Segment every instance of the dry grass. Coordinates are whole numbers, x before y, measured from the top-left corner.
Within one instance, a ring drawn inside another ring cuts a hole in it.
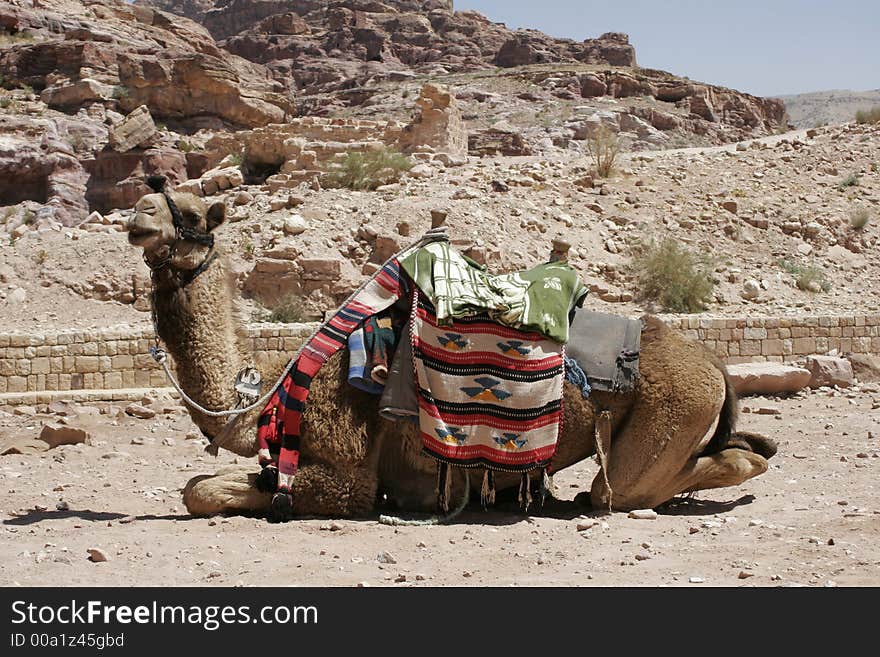
[[[713,263],[710,257],[689,250],[673,238],[666,238],[659,243],[652,242],[637,250],[633,268],[635,272],[638,291],[642,299],[658,303],[665,311],[690,313],[705,310],[712,297],[715,283],[713,276]]]
[[[412,168],[413,164],[406,156],[399,152],[386,149],[363,152],[348,152],[339,164],[329,172],[326,182],[326,186],[356,190],[373,190],[382,185],[398,181],[403,173]]]
[[[856,112],[855,119],[858,124],[875,124],[880,123],[880,105],[866,110],[860,110]]]
[[[860,231],[866,227],[870,220],[870,211],[866,208],[859,208],[851,212],[849,216],[849,224],[852,229]]]
[[[260,318],[263,321],[274,323],[299,323],[311,321],[303,300],[297,295],[290,294],[285,297]]]
[[[605,126],[600,126],[586,141],[588,151],[593,161],[595,174],[599,177],[608,178],[614,171],[615,163],[621,149],[619,135]]]
[[[831,289],[831,285],[822,269],[815,265],[808,265],[788,260],[782,260],[779,264],[782,269],[794,277],[797,288],[803,291],[814,292],[822,291],[827,292]]]

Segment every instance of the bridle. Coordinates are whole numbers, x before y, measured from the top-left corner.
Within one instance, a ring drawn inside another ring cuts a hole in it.
[[[184,223],[182,214],[170,195],[165,190],[166,178],[162,176],[151,176],[147,178],[147,184],[154,192],[162,194],[169,208],[175,230],[175,238],[168,249],[168,253],[158,261],[151,261],[145,252],[143,256],[144,261],[155,277],[156,273],[168,266],[174,258],[178,244],[184,241],[191,242],[208,247],[209,251],[213,249],[214,243],[214,234],[202,232]],[[178,274],[179,281],[182,287],[188,284],[204,271],[217,256],[217,252],[211,252],[199,267],[187,273],[185,277]]]

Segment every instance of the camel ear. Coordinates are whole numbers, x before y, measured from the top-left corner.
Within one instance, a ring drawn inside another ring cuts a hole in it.
[[[226,218],[226,206],[224,202],[215,202],[209,207],[206,217],[207,231],[211,232],[224,222]]]

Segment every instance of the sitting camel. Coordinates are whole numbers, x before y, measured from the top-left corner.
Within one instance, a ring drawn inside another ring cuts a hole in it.
[[[738,485],[766,471],[776,446],[768,439],[751,433],[732,434],[738,403],[722,363],[701,345],[672,330],[655,317],[646,316],[641,339],[640,378],[630,394],[594,392],[585,400],[578,387],[564,383],[564,419],[552,465],[554,472],[597,454],[596,421],[610,423],[609,443],[601,451],[604,466],[592,483],[589,500],[593,507],[626,510],[655,507],[684,492]],[[130,244],[141,247],[153,274],[152,304],[157,331],[173,358],[181,388],[205,409],[229,409],[239,401],[231,383],[250,357],[241,340],[242,329],[233,309],[233,287],[221,247],[214,245],[212,231],[226,219],[224,203],[208,204],[189,194],[162,192],[142,196],[127,227]],[[302,516],[358,517],[373,513],[378,494],[384,494],[402,510],[427,512],[436,506],[437,462],[423,454],[417,427],[406,422],[394,423],[379,417],[378,397],[358,390],[347,384],[348,355],[344,349],[330,359],[314,379],[302,423],[300,464],[292,489],[294,514]],[[273,496],[253,486],[260,468],[256,464],[225,467],[215,474],[195,477],[184,488],[184,503],[191,514],[202,515],[234,511],[267,513]],[[222,447],[246,458],[257,455],[256,408],[230,422],[191,409],[192,418],[211,443],[209,451]],[[470,489],[478,489],[481,472],[455,470],[452,495],[456,501],[465,494],[465,476],[471,476]],[[517,488],[521,476],[499,472],[494,483],[498,491]],[[701,450],[702,441],[717,420],[716,432]],[[283,366],[279,363],[267,380],[274,381]]]

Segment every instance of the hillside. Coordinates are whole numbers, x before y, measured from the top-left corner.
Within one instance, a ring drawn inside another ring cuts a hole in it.
[[[880,106],[880,89],[868,91],[833,90],[783,96],[778,96],[784,103],[792,124],[800,128],[807,128],[825,125],[834,125],[853,121],[857,111],[870,109],[874,107]]]

